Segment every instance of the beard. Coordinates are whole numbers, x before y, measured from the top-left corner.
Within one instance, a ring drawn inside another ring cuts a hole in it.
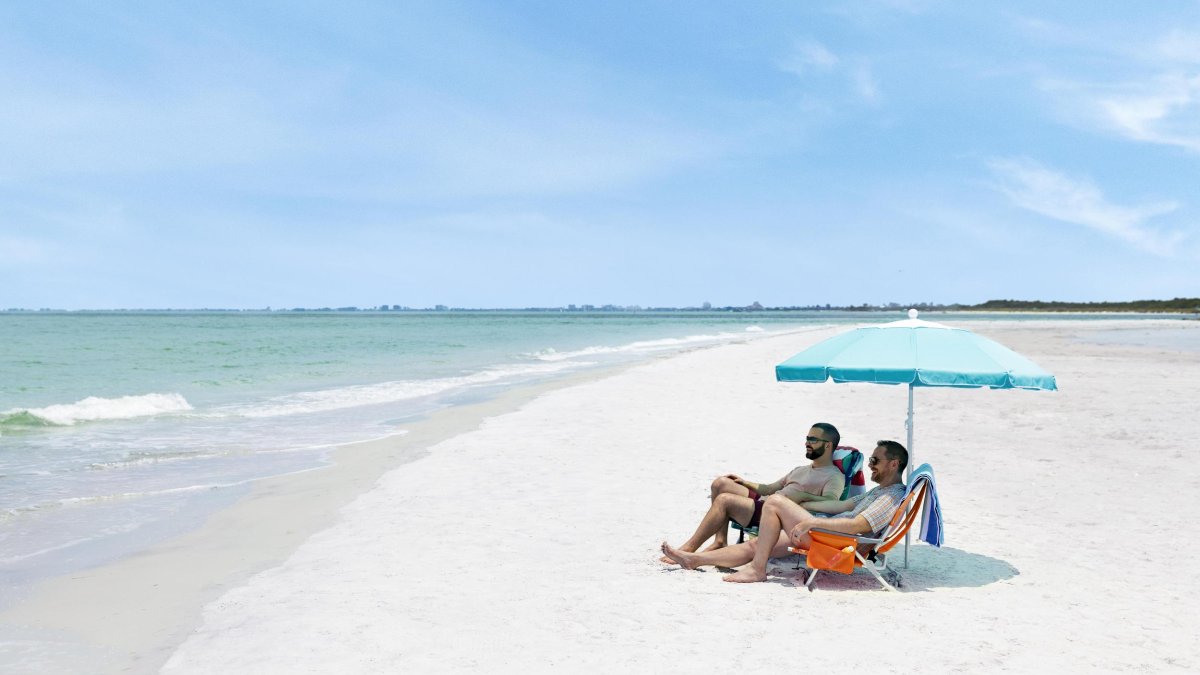
[[[806,458],[810,460],[814,460],[823,456],[825,452],[824,447],[820,448],[806,448]]]

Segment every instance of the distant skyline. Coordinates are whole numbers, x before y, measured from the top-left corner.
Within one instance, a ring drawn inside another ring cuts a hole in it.
[[[403,305],[412,307],[699,306],[978,303],[993,299],[1112,301],[1200,297],[1200,2],[1116,3],[959,3],[919,0],[784,3],[446,2],[152,4],[135,7],[98,2],[4,3],[0,13],[0,308],[239,308]]]

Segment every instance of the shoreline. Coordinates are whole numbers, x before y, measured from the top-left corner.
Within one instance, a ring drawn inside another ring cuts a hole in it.
[[[712,659],[740,640],[838,639],[839,627],[815,625],[812,618],[873,611],[900,624],[899,637],[926,646],[930,630],[972,647],[953,662],[957,668],[1024,670],[1041,664],[1104,667],[1158,657],[1156,664],[1200,665],[1195,649],[1170,648],[1171,608],[1190,592],[1162,581],[1169,561],[1149,563],[1154,580],[1141,589],[1114,588],[1099,596],[1069,594],[1077,584],[1099,588],[1112,571],[1098,562],[1119,533],[1109,528],[1143,516],[1141,505],[1117,521],[1097,520],[1093,510],[1110,498],[1089,491],[1127,458],[1130,434],[1121,415],[1151,427],[1146,442],[1167,448],[1185,434],[1182,410],[1200,389],[1200,359],[1193,353],[1077,341],[1082,334],[1147,322],[1116,319],[1091,325],[1052,320],[970,325],[1058,375],[1060,393],[922,390],[917,398],[917,458],[937,469],[948,531],[947,548],[914,547],[907,594],[897,603],[855,578],[827,581],[822,592],[800,595],[779,565],[773,582],[734,589],[712,573],[682,573],[655,563],[658,541],[681,542],[702,512],[711,478],[729,470],[768,479],[796,462],[797,434],[818,418],[836,421],[848,445],[903,434],[902,390],[872,385],[801,385],[770,382],[768,369],[801,348],[848,327],[837,326],[694,349],[524,387],[481,402],[438,411],[400,437],[344,447],[333,468],[269,480],[195,531],[127,560],[45,584],[36,598],[0,615],[0,622],[63,638],[52,650],[91,645],[70,655],[83,669],[54,662],[50,672],[231,672],[257,671],[394,672],[402,669],[577,666],[591,671],[666,666],[662,642],[643,638],[665,622],[678,627],[665,645]],[[1114,487],[1113,495],[1178,488],[1199,476],[1191,468],[1165,478],[1147,470]],[[1052,512],[1097,536],[1063,551],[1037,519]],[[992,626],[1003,646],[976,638],[971,627],[991,625],[988,617],[1008,616],[1016,628]],[[1167,546],[1183,521],[1144,533],[1147,546]],[[1146,385],[1111,380],[1097,365],[1152,376]],[[770,623],[760,611],[774,602],[799,603],[784,620]],[[1185,378],[1165,401],[1153,382],[1159,377]],[[1137,630],[1111,628],[1123,614],[1139,616]],[[1047,500],[1058,492],[1076,499],[1065,508]],[[1072,644],[1031,635],[1056,631]],[[849,665],[868,667],[872,662],[851,654]],[[1076,626],[1067,619],[1073,611],[1087,612]],[[730,616],[728,625],[708,621],[714,615]],[[1010,494],[1026,495],[1014,509]],[[911,626],[912,611],[927,618]]]
[[[713,571],[688,572],[657,563],[659,542],[684,540],[707,506],[711,477],[733,471],[755,480],[772,479],[801,462],[803,433],[814,420],[836,422],[846,444],[868,448],[877,438],[902,438],[906,393],[902,386],[774,383],[773,365],[840,328],[681,354],[541,396],[520,409],[440,443],[433,454],[392,473],[344,508],[339,523],[309,538],[282,564],[255,576],[204,608],[202,624],[169,659],[164,673],[518,671],[570,668],[574,672],[657,671],[677,668],[680,653],[703,662],[728,661],[730,645],[752,645],[737,658],[743,668],[779,668],[780,650],[795,644],[809,668],[878,669],[878,651],[803,649],[845,640],[845,617],[870,615],[922,659],[893,664],[898,673],[1200,668],[1200,647],[1186,638],[1198,630],[1185,600],[1200,588],[1171,560],[1151,555],[1139,561],[1138,584],[1120,584],[1110,556],[1135,526],[1139,551],[1166,550],[1200,513],[1187,496],[1200,473],[1182,452],[1200,390],[1200,355],[1074,342],[1091,328],[1065,320],[1032,324],[993,322],[970,327],[1033,359],[1058,377],[1059,392],[924,388],[917,394],[915,457],[936,469],[946,535],[944,548],[914,545],[902,595],[883,593],[868,575],[830,575],[811,593],[799,585],[791,561],[776,561],[765,584],[727,584]],[[416,518],[438,503],[434,525],[409,532],[393,525]],[[1145,447],[1170,457],[1171,472],[1144,465]],[[1177,497],[1165,510],[1140,498],[1144,493]]]
[[[872,307],[865,309],[854,306],[832,307],[764,307],[755,309],[729,306],[706,309],[692,307],[632,308],[609,306],[613,308],[573,309],[565,307],[497,308],[415,308],[393,309],[367,308],[340,309],[320,308],[275,309],[233,308],[170,308],[148,309],[119,308],[99,309],[42,309],[12,308],[0,309],[0,314],[27,315],[78,314],[84,315],[123,314],[157,315],[204,314],[290,315],[309,314],[321,315],[470,314],[570,314],[574,315],[671,314],[693,315],[706,314],[805,313],[821,313],[902,314],[914,306],[908,305],[892,307]],[[1045,314],[1052,315],[1075,314],[1098,315],[1184,315],[1194,318],[1200,314],[1196,309],[1163,310],[1109,309],[1091,309],[979,308],[971,306],[918,308],[919,312],[944,313]]]
[[[256,480],[247,494],[208,515],[200,525],[112,562],[36,581],[0,611],[0,628],[7,642],[35,652],[55,652],[54,660],[43,662],[55,672],[156,672],[199,622],[203,607],[250,577],[281,562],[313,534],[335,523],[341,508],[369,489],[383,475],[424,456],[438,443],[476,428],[489,418],[511,412],[547,392],[606,377],[638,364],[615,365],[521,386],[483,400],[450,406],[427,414],[404,426],[405,433],[338,446],[331,451],[329,465]],[[0,662],[13,656],[0,652]]]

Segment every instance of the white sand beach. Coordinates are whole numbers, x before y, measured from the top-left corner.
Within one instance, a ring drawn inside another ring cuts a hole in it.
[[[919,389],[916,398],[916,463],[930,462],[936,473],[947,533],[943,549],[915,543],[900,595],[883,592],[868,574],[825,576],[814,593],[800,587],[790,559],[777,560],[767,583],[723,584],[719,570],[687,571],[657,562],[660,541],[683,542],[707,507],[709,481],[726,472],[771,481],[803,461],[803,434],[814,421],[837,424],[845,443],[869,450],[880,437],[904,440],[906,390],[896,386],[775,383],[773,365],[838,329],[823,329],[698,350],[548,391],[457,436],[430,435],[418,458],[386,471],[376,483],[343,481],[361,494],[319,518],[322,529],[302,542],[273,538],[281,552],[244,565],[236,584],[222,579],[178,601],[207,602],[162,613],[196,625],[148,639],[144,622],[116,623],[87,635],[126,659],[114,671],[177,673],[376,673],[466,671],[660,672],[678,669],[801,669],[805,671],[1195,671],[1200,669],[1200,621],[1190,609],[1200,586],[1187,545],[1197,531],[1200,465],[1186,449],[1200,430],[1200,321],[986,322],[968,326],[1026,355],[1057,376],[1060,392]],[[254,519],[287,524],[289,516],[264,507],[302,510],[297,493],[275,503],[260,495],[220,515],[223,530]],[[1191,351],[1111,344],[1114,330],[1181,331]],[[33,630],[52,626],[48,604],[59,579],[1,618]],[[147,612],[164,602],[142,572],[120,576],[124,601]],[[221,553],[192,541],[171,562],[203,568],[219,555],[236,557],[261,545],[246,540]],[[109,622],[115,611],[79,600],[76,628],[59,627],[68,642],[80,622]],[[1079,338],[1103,329],[1109,343],[1093,344]],[[172,654],[143,651],[153,644],[179,646]]]

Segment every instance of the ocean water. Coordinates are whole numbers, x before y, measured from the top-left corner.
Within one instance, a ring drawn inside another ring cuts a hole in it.
[[[212,510],[243,495],[254,480],[326,466],[332,447],[406,432],[404,425],[433,410],[491,396],[503,390],[585,370],[701,347],[834,323],[863,321],[864,315],[740,313],[687,314],[434,312],[350,313],[0,313],[0,573],[12,585],[101,563],[197,524]]]
[[[405,433],[405,426],[430,411],[492,396],[501,391],[590,369],[640,360],[684,350],[829,325],[896,320],[904,315],[823,312],[753,313],[512,313],[490,312],[288,313],[8,313],[0,313],[0,575],[8,588],[110,560],[201,523],[208,513],[241,497],[258,479],[327,466],[331,449],[344,444]],[[953,320],[996,319],[994,315],[954,315]]]
[[[1200,322],[1193,320],[1180,320],[1169,328],[1159,327],[1153,330],[1131,326],[1115,329],[1089,332],[1084,338],[1088,343],[1109,344],[1126,345],[1175,351],[1200,352]]]

